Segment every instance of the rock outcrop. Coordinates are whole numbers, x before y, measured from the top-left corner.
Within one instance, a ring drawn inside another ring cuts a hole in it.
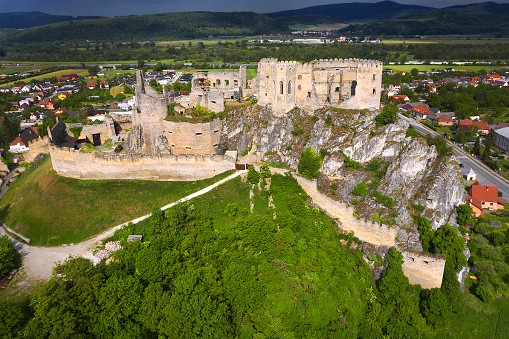
[[[351,203],[354,198],[350,193],[357,184],[364,180],[368,184],[376,181],[378,192],[393,199],[394,205],[391,209],[376,202],[374,198],[366,197],[363,205],[355,208],[361,218],[370,219],[374,213],[388,216],[398,227],[398,239],[411,250],[422,250],[412,214],[419,214],[427,216],[435,229],[445,223],[453,221],[454,207],[465,202],[465,196],[463,180],[459,172],[458,162],[455,156],[438,157],[435,146],[429,146],[423,138],[406,138],[407,122],[399,119],[396,123],[376,128],[375,117],[381,112],[374,110],[341,110],[330,108],[323,108],[309,115],[297,108],[282,116],[274,116],[268,107],[247,105],[235,108],[230,111],[231,117],[224,123],[221,144],[224,149],[237,150],[240,155],[248,156],[245,162],[260,161],[282,162],[296,171],[302,151],[310,147],[323,155],[323,165],[320,171],[323,175],[318,182],[318,186],[323,188],[340,201]],[[345,168],[344,163],[345,156],[365,166],[374,159],[379,159],[385,167],[375,176],[368,171]],[[415,210],[412,206],[424,206],[424,210]]]

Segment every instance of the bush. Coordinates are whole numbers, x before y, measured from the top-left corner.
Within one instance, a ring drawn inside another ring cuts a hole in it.
[[[478,285],[476,289],[476,294],[479,296],[481,300],[487,303],[491,301],[493,299],[493,295],[490,290],[483,285]]]
[[[0,239],[0,278],[8,274],[11,269],[15,268],[16,252],[10,240],[7,236],[1,236]]]
[[[233,203],[228,203],[224,211],[222,212],[226,215],[230,217],[234,217],[237,214],[238,208],[237,204]]]
[[[252,184],[258,184],[258,183],[260,179],[260,173],[256,171],[257,170],[253,167],[249,167],[248,173],[247,176],[247,180]]]
[[[270,178],[271,176],[271,172],[268,163],[262,163],[260,167],[260,174],[262,178]]]
[[[308,147],[302,154],[300,161],[299,159],[298,169],[299,173],[310,179],[315,178],[319,176],[319,170],[322,165],[322,160],[321,156],[316,154],[314,150]]]
[[[381,204],[388,208],[393,208],[394,204],[393,198],[383,195],[377,191],[375,191],[371,193],[371,196],[375,198],[376,202]]]
[[[368,193],[367,186],[364,182],[362,182],[355,186],[355,187],[351,192],[352,195],[365,197],[367,194]]]
[[[393,123],[397,121],[398,120],[397,111],[398,113],[398,108],[394,106],[387,106],[383,109],[382,113],[378,114],[375,118],[376,124],[377,127]]]
[[[345,155],[344,162],[344,166],[347,168],[358,169],[362,169],[363,167],[361,164],[351,159],[350,157],[346,156]]]

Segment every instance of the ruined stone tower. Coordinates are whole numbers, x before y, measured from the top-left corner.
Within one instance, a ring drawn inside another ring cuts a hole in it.
[[[169,102],[166,87],[163,86],[163,94],[159,94],[149,86],[144,85],[142,73],[139,69],[136,73],[135,102],[132,112],[132,129],[130,134],[126,143],[126,151],[138,153],[161,153],[165,154],[170,153],[168,141],[164,133],[163,120],[167,117],[168,105]]]
[[[307,111],[312,111],[324,106],[332,106],[340,108],[357,109],[378,108],[380,104],[380,93],[382,73],[382,63],[378,61],[354,59],[317,60],[304,64],[293,61],[285,61],[279,62],[275,59],[263,59],[259,61],[254,91],[258,93],[258,103],[262,105],[270,104],[275,115],[281,115],[297,106]]]

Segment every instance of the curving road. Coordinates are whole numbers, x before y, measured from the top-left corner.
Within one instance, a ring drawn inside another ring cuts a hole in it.
[[[503,177],[489,168],[485,164],[471,156],[460,147],[447,140],[448,143],[452,148],[453,153],[457,156],[459,163],[464,166],[460,169],[464,179],[471,168],[476,174],[476,178],[482,185],[497,186],[499,191],[503,193],[502,199],[507,202],[509,202],[509,182]],[[413,119],[408,118],[400,114],[400,118],[408,122],[419,132],[425,134],[440,135],[440,134],[432,130]]]

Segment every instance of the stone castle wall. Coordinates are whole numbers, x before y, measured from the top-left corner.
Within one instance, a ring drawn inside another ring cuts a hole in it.
[[[141,149],[132,151],[144,153],[170,153],[166,148],[166,143],[159,137],[164,134],[162,121],[167,115],[169,100],[164,86],[163,94],[159,94],[149,86],[145,86],[142,76],[141,71],[137,71],[136,75],[137,79],[135,101],[132,114],[132,121],[133,127],[139,127],[143,132],[143,142]]]
[[[352,231],[357,238],[364,242],[372,244],[376,246],[383,245],[389,247],[396,247],[402,253],[404,262],[402,267],[404,273],[412,284],[419,284],[424,288],[429,288],[440,287],[445,266],[445,259],[438,257],[429,256],[421,253],[410,252],[402,248],[398,248],[396,240],[397,232],[396,228],[381,224],[377,222],[362,220],[355,216],[353,207],[334,200],[318,191],[316,181],[307,179],[297,174],[295,177],[299,183],[316,204],[330,216],[339,219],[340,227],[348,232]],[[284,171],[272,169],[275,173],[284,173]]]
[[[270,104],[275,114],[281,115],[297,106],[307,111],[311,111],[327,105],[343,108],[355,109],[378,108],[380,104],[380,94],[382,71],[382,63],[378,61],[355,59],[316,60],[310,63],[303,64],[293,61],[278,62],[277,59],[261,59],[258,65],[258,72],[254,89],[258,94],[258,103],[262,105]]]
[[[198,156],[190,155],[186,156],[146,154],[116,154],[104,155],[98,152],[92,153],[83,153],[67,148],[61,148],[50,144],[49,148],[53,169],[60,175],[80,179],[122,179],[190,181],[200,180],[212,177],[228,170],[235,169],[235,158],[221,155]]]
[[[200,155],[217,154],[216,148],[218,145],[220,140],[222,127],[222,122],[219,118],[212,121],[205,123],[191,123],[183,122],[163,121],[164,128],[171,150],[171,154],[178,155],[185,154]]]
[[[404,262],[402,266],[404,274],[408,277],[410,284],[419,284],[424,288],[441,288],[443,274],[445,267],[445,259],[407,251],[402,251],[403,258]]]

